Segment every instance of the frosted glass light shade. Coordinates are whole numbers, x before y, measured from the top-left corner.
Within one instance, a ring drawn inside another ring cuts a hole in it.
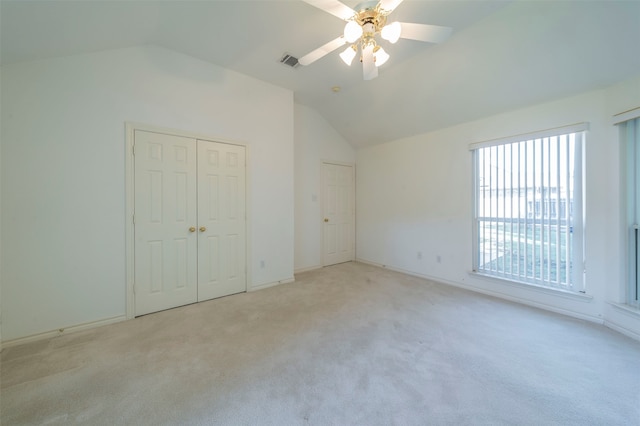
[[[388,41],[393,44],[397,42],[401,35],[402,27],[399,22],[393,22],[393,23],[385,26],[382,30],[380,36],[384,39]]]
[[[346,25],[344,31],[344,36],[348,43],[352,43],[359,39],[362,35],[362,28],[359,24],[354,21],[349,21]]]
[[[356,50],[354,45],[353,45],[351,46],[350,46],[346,49],[339,55],[344,62],[349,66],[352,64],[353,60],[356,55]]]
[[[375,50],[375,65],[378,67],[386,63],[390,56],[385,52],[383,48],[380,47],[376,52]]]

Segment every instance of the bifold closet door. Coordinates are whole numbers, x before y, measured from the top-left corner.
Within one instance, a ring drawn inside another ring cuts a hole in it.
[[[135,184],[135,281],[135,316],[197,302],[197,246],[198,242],[197,221],[197,152],[195,139],[135,130],[134,150]]]
[[[198,235],[198,300],[201,301],[246,291],[246,246],[245,172],[246,166],[245,147],[227,144],[198,140],[198,218],[199,222]]]

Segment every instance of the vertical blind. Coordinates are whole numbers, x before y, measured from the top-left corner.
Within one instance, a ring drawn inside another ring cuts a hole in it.
[[[572,291],[583,291],[582,208],[582,146],[587,123],[474,144],[470,147],[474,154],[475,178],[474,271],[515,281]]]

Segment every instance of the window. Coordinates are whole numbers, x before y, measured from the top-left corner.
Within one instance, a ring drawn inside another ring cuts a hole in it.
[[[473,144],[475,189],[474,250],[474,272],[524,283],[576,292],[584,292],[583,282],[582,151],[584,132],[588,128],[587,123],[562,128],[488,142]]]
[[[628,232],[627,258],[628,270],[628,281],[627,304],[640,308],[640,182],[640,117],[619,123],[619,127],[622,145],[623,159],[626,163],[623,167],[625,177],[627,214],[626,225]]]

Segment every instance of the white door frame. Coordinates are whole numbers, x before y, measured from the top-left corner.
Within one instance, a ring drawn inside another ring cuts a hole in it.
[[[352,199],[354,212],[353,221],[353,239],[354,261],[356,258],[356,206],[355,202],[356,194],[356,167],[355,163],[330,160],[326,160],[322,159],[320,163],[320,182],[321,186],[320,191],[320,216],[321,220],[320,224],[321,234],[321,257],[322,267],[327,266],[327,263],[325,259],[325,240],[324,223],[323,221],[325,217],[325,190],[326,186],[324,170],[324,165],[327,164],[351,167],[352,173],[353,190],[351,195]]]
[[[135,199],[134,160],[134,134],[136,130],[144,131],[191,138],[195,139],[241,146],[245,147],[246,157],[246,201],[245,205],[246,211],[245,233],[246,237],[245,253],[246,263],[246,287],[248,291],[252,282],[251,269],[247,266],[252,264],[250,259],[251,247],[251,226],[249,226],[251,214],[250,171],[250,147],[245,142],[232,141],[220,138],[151,125],[132,122],[125,122],[126,137],[125,141],[126,145],[125,164],[125,262],[126,284],[125,294],[126,302],[126,318],[131,319],[135,318],[134,289],[134,274],[135,268],[134,247],[135,243],[134,224]]]

